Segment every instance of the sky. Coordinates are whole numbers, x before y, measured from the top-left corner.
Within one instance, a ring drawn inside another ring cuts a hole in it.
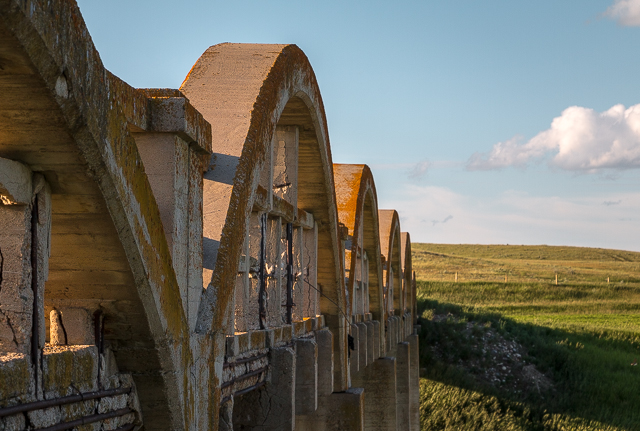
[[[640,251],[640,0],[542,0],[523,2],[510,0],[368,1],[251,0],[219,1],[78,0],[78,4],[106,68],[135,87],[179,87],[197,58],[210,46],[221,42],[294,43],[306,53],[314,69],[324,102],[334,163],[366,163],[373,169],[380,208],[396,208],[401,216],[401,230],[410,232],[413,242],[499,244],[538,244],[598,247]]]

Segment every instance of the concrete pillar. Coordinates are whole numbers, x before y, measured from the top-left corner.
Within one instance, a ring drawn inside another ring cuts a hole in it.
[[[307,414],[315,412],[317,408],[318,378],[318,354],[317,345],[314,339],[295,339],[296,351],[296,365],[295,408],[296,415],[301,414]]]
[[[398,339],[398,322],[396,316],[393,316],[388,319],[388,323],[386,348],[386,355],[391,356],[395,356],[397,344],[399,340]]]
[[[410,416],[411,430],[420,430],[420,413],[419,409],[420,405],[419,378],[419,338],[417,334],[413,334],[408,337],[408,341],[410,345],[410,373],[409,392]]]
[[[364,405],[365,401],[364,390],[361,388],[351,388],[344,392],[334,393],[330,395],[322,397],[319,401],[319,406],[317,411],[313,415],[297,416],[296,420],[296,431],[332,431],[336,430],[345,431],[364,431],[365,409]]]
[[[20,163],[0,157],[0,278],[2,285],[0,289],[0,353],[30,353],[33,342],[38,349],[44,347],[45,339],[44,293],[46,281],[48,277],[48,260],[50,252],[51,218],[51,190],[41,174],[33,175],[28,167]],[[36,260],[31,260],[35,254]]]
[[[406,431],[397,428],[396,359],[391,357],[384,357],[376,360],[362,372],[357,375],[354,381],[354,386],[363,387],[365,391],[365,430],[370,431]]]
[[[305,293],[303,296],[304,311],[303,313],[305,317],[316,317],[319,313],[319,302],[318,298],[319,294],[317,290],[317,253],[318,231],[317,224],[314,222],[314,229],[303,229],[303,257],[302,282]]]
[[[286,265],[286,260],[287,244],[281,238],[286,235],[280,216],[272,218],[268,218],[267,225],[266,257],[265,260],[266,270],[269,275],[266,280],[266,289],[267,295],[265,300],[265,304],[267,316],[267,327],[278,327],[283,325],[286,321],[286,317],[287,309],[281,305],[286,304]],[[257,284],[259,287],[259,278],[256,278]]]
[[[374,327],[373,350],[373,359],[374,361],[381,357],[384,346],[381,346],[381,337],[380,332],[381,328],[380,321],[375,320],[370,323],[373,323]]]
[[[218,431],[233,431],[233,418],[234,402],[232,396],[231,400],[221,405],[220,409],[219,420]]]
[[[347,341],[348,329],[349,324],[345,318],[339,314],[333,315],[324,315],[327,326],[332,333],[333,337],[333,355],[334,363],[333,370],[334,376],[333,383],[335,392],[341,392],[349,389],[349,374],[348,345]]]
[[[375,326],[371,320],[365,323],[367,330],[367,365],[371,364],[377,358],[374,354],[374,340]]]
[[[367,356],[368,356],[367,349],[367,340],[368,336],[367,331],[367,325],[364,323],[359,323],[356,325],[358,328],[358,350],[359,370],[363,369],[368,365]]]
[[[333,354],[333,336],[330,330],[325,328],[316,332],[316,338],[318,357],[317,361],[318,377],[318,396],[329,395],[333,392],[333,379],[334,375],[333,370],[333,365],[334,361]]]
[[[411,430],[410,425],[410,346],[408,342],[402,342],[397,344],[396,381],[397,403],[397,419],[398,423],[397,430]]]
[[[152,190],[160,213],[162,223],[169,248],[179,288],[185,315],[189,316],[188,303],[189,235],[189,168],[190,164],[189,149],[189,144],[181,138],[171,133],[145,133],[133,133]]]
[[[276,140],[274,144],[273,185],[273,194],[287,201],[295,208],[297,207],[298,161],[298,137],[299,135],[297,126],[278,126],[276,129]]]
[[[353,338],[353,346],[354,350],[352,350],[350,345],[348,353],[349,359],[350,375],[353,376],[358,372],[359,368],[359,351],[360,339],[359,330],[356,324],[350,325],[351,329],[351,334],[350,334]]]
[[[257,431],[278,430],[293,430],[295,425],[295,380],[296,358],[295,352],[289,347],[272,349],[270,356],[270,379],[264,387],[257,389],[234,399],[233,426],[235,430],[249,429]]]
[[[293,227],[293,271],[294,275],[293,296],[293,302],[295,305],[292,310],[293,321],[302,321],[304,317],[308,317],[305,312],[304,306],[305,302],[305,290],[308,291],[309,287],[304,281],[302,276],[303,272],[304,259],[303,255],[304,251],[304,231],[302,227]]]

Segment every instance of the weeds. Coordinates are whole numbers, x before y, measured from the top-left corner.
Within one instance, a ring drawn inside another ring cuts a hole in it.
[[[428,273],[418,272],[421,360],[421,423],[424,430],[640,430],[640,368],[632,365],[640,359],[640,285],[634,285],[640,278],[640,253],[595,249],[500,246],[432,246],[419,244],[412,247],[424,259],[447,259],[455,253],[455,261],[480,259],[487,269],[492,259],[504,269],[506,256],[512,260],[511,268],[523,267],[523,262],[516,262],[518,254],[524,259],[535,259],[557,267],[570,263],[572,273],[584,276],[586,267],[629,280],[623,284],[590,283],[583,281],[558,286],[547,282],[510,282],[480,281],[461,283],[434,281]],[[418,268],[428,262],[418,260]]]

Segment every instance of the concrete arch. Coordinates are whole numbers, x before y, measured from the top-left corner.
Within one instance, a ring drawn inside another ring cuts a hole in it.
[[[373,176],[369,167],[365,165],[334,164],[334,170],[340,222],[348,228],[352,257],[359,253],[366,252],[369,258],[370,266],[369,276],[368,309],[364,312],[371,312],[374,320],[382,321],[385,314],[383,288],[382,266],[380,264],[380,244],[378,214],[377,197]],[[347,281],[347,291],[351,302],[355,296],[355,283],[356,263],[357,259],[351,258],[347,269],[350,275]],[[350,314],[355,314],[352,305]]]
[[[402,270],[403,265],[401,259],[401,235],[399,217],[396,210],[379,210],[381,250],[385,260],[385,271],[383,276],[388,290],[385,292],[386,300],[387,310],[394,310],[394,314],[401,314],[404,307],[404,302],[402,296],[402,291],[403,275]]]
[[[346,338],[344,313],[346,302],[339,245],[337,214],[331,156],[324,108],[315,76],[307,58],[299,48],[293,45],[221,44],[210,47],[198,60],[181,86],[181,90],[212,125],[214,153],[204,180],[204,257],[203,286],[205,290],[198,315],[197,331],[216,333],[216,348],[223,349],[224,334],[232,333],[234,287],[250,216],[256,202],[265,198],[260,191],[261,175],[269,156],[268,151],[279,127],[296,126],[299,131],[299,159],[298,210],[312,214],[318,227],[317,286],[322,293],[320,308],[334,336],[336,390],[346,389]]]
[[[2,110],[22,112],[21,119],[1,128],[0,156],[21,162],[45,178],[52,191],[51,252],[44,308],[73,307],[103,312],[106,340],[115,354],[120,370],[134,373],[147,428],[186,428],[198,415],[198,407],[186,408],[197,386],[192,368],[195,363],[190,344],[190,336],[177,281],[159,210],[131,129],[182,134],[188,144],[200,140],[200,144],[210,145],[208,126],[191,108],[190,130],[186,133],[154,123],[154,104],[145,93],[132,88],[112,75],[104,68],[75,2],[55,1],[47,5],[1,1],[0,6],[0,32],[3,49]],[[208,367],[200,367],[200,376],[208,371]]]
[[[412,322],[414,319],[415,293],[413,290],[413,278],[412,259],[410,234],[407,232],[401,232],[401,255],[402,265],[403,287],[403,297],[404,307],[403,312],[412,313]]]

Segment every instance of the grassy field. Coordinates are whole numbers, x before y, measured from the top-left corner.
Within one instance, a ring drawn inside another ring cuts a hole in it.
[[[414,268],[418,279],[419,311],[421,315],[421,420],[423,430],[640,430],[640,366],[634,365],[640,358],[640,253],[611,250],[568,247],[412,244]]]

